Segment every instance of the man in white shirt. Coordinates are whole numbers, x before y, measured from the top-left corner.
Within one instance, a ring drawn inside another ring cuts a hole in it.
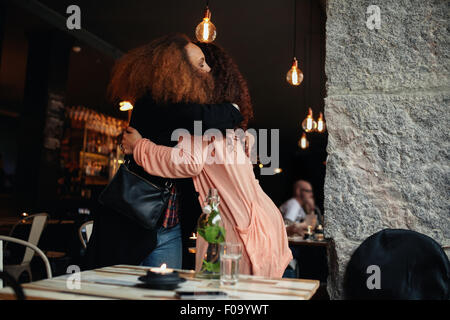
[[[288,235],[296,235],[303,236],[308,224],[303,222],[307,218],[307,214],[303,208],[307,208],[313,201],[313,191],[312,187],[310,183],[304,180],[299,180],[294,183],[293,190],[293,197],[281,205],[279,209],[283,215],[285,222]]]
[[[312,187],[310,183],[304,180],[299,180],[294,183],[293,190],[293,197],[282,204],[279,208],[283,216],[285,222],[287,235],[290,236],[298,236],[303,237],[306,232],[309,224],[315,226],[316,221],[314,211],[315,207]],[[298,264],[295,253],[293,250],[294,259],[290,262],[288,267],[283,277],[294,278],[298,277]],[[304,212],[306,208],[307,212]]]
[[[301,222],[306,216],[306,214],[304,210],[297,199],[295,198],[291,198],[285,202],[280,206],[280,210],[283,214],[283,218],[292,222]]]

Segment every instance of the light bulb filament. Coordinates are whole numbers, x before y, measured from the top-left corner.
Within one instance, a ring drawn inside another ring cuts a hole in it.
[[[295,67],[293,67],[292,78],[292,82],[294,85],[298,84],[298,78],[297,71]]]
[[[325,131],[325,123],[324,121],[322,112],[321,112],[317,121],[317,132],[320,132],[321,133]]]
[[[205,41],[208,40],[209,32],[209,24],[208,20],[210,19],[204,18],[205,24],[204,22],[203,29],[203,38]]]
[[[313,126],[312,122],[312,118],[309,116],[308,115],[307,122],[307,130],[312,130]]]
[[[320,120],[318,122],[318,129],[316,129],[320,132],[324,131],[323,130],[323,122],[324,121]]]
[[[301,138],[300,139],[298,144],[301,149],[307,149],[309,145],[309,143],[306,137],[306,135],[307,134],[303,133]]]

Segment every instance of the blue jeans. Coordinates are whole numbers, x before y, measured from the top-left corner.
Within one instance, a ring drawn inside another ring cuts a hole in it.
[[[286,278],[297,278],[296,271],[289,266],[288,266],[284,272],[283,276],[281,277]]]
[[[168,268],[173,268],[182,269],[182,249],[181,228],[179,222],[177,225],[171,228],[165,228],[161,226],[157,232],[157,246],[141,263],[142,266],[155,267],[160,267],[164,263],[166,263]]]

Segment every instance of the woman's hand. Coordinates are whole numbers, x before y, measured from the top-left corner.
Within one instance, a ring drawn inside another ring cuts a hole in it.
[[[135,146],[138,140],[142,138],[141,134],[135,129],[131,127],[128,127],[123,134],[122,143],[121,142],[123,152],[126,154],[132,154]]]

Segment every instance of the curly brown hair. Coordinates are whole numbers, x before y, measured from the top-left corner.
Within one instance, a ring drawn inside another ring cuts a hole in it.
[[[191,41],[186,35],[179,33],[173,33],[158,38],[147,44],[129,51],[116,62],[108,88],[108,96],[115,103],[122,100],[127,100],[133,103],[145,94],[150,93],[153,99],[159,103],[167,103],[190,102],[203,104],[210,102],[214,81],[209,73],[202,73],[196,69],[189,60],[185,48]]]
[[[238,67],[229,54],[224,49],[217,45],[209,43],[205,43],[195,42],[196,45],[200,47],[204,54],[206,62],[211,68],[211,72],[214,79],[214,87],[213,102],[218,103],[227,102],[232,103],[236,103],[240,108],[241,113],[244,119],[239,126],[245,130],[248,128],[248,123],[253,117],[253,110],[246,80],[242,75]]]

